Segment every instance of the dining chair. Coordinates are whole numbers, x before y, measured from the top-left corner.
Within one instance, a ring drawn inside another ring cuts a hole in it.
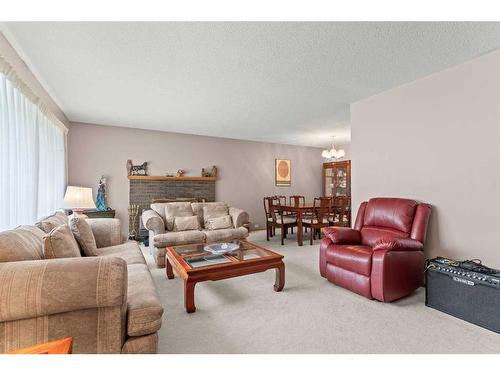
[[[313,241],[316,237],[317,233],[319,238],[321,235],[320,229],[324,227],[330,226],[329,218],[331,214],[332,201],[332,197],[321,197],[317,198],[314,198],[312,216],[308,218],[302,219],[303,227],[311,229],[310,238],[310,243],[312,246]]]
[[[303,207],[305,204],[305,197],[300,195],[293,195],[289,197],[290,206],[299,207],[302,205]]]
[[[329,217],[329,221],[332,226],[346,227],[350,227],[350,198],[342,196],[332,197],[332,207],[331,214]]]
[[[271,219],[270,226],[273,228],[267,230],[267,240],[269,240],[269,236],[271,229],[275,235],[275,228],[280,228],[281,245],[284,245],[284,240],[286,237],[289,228],[297,227],[297,221],[295,217],[286,216],[283,206],[281,204],[282,200],[278,199],[275,197],[266,197],[267,203]]]
[[[275,232],[275,224],[274,226],[275,221],[273,217],[273,210],[275,199],[274,197],[264,197],[263,200],[266,219],[266,237],[269,242],[269,238],[274,236]]]

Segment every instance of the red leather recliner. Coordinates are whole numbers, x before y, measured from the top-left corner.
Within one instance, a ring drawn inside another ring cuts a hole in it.
[[[407,199],[391,198],[374,198],[366,202],[361,203],[355,223],[354,229],[337,227],[323,228],[324,237],[320,244],[320,274],[331,282],[369,298],[385,302],[394,301],[411,293],[423,284],[424,259],[423,248],[431,209],[430,205]]]

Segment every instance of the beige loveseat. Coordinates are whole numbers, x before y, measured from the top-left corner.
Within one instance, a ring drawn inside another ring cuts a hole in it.
[[[223,202],[205,202],[201,203],[177,202],[169,203],[153,203],[150,210],[145,210],[142,214],[142,219],[144,227],[149,230],[149,246],[158,268],[165,267],[165,261],[166,247],[178,245],[197,243],[208,243],[232,241],[246,238],[248,235],[249,214],[243,210],[229,206]],[[198,229],[184,230],[180,231],[175,229],[175,217],[189,217],[191,216],[197,216],[199,225]],[[210,229],[206,227],[207,219],[210,218],[222,217],[223,216],[230,216],[230,221],[225,229]]]
[[[118,219],[88,219],[98,247],[98,256],[51,259],[44,259],[43,240],[45,233],[41,228],[48,230],[56,225],[68,223],[67,217],[62,213],[57,213],[32,226],[21,226],[13,230],[0,232],[0,353],[68,337],[73,337],[73,353],[157,353],[157,332],[161,325],[163,311],[152,278],[137,242],[122,242],[120,234],[120,224]]]

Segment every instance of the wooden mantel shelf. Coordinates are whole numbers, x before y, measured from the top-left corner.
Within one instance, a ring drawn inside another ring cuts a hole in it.
[[[129,181],[130,180],[148,180],[150,181],[155,180],[159,181],[160,180],[183,181],[203,181],[207,182],[216,181],[217,177],[212,177],[190,176],[185,176],[181,177],[171,176],[173,177],[165,176],[128,176]]]

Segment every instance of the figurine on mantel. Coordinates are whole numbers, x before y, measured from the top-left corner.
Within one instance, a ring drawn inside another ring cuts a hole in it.
[[[98,211],[105,211],[108,209],[106,203],[106,196],[107,180],[106,178],[103,174],[100,178],[98,187],[98,191],[96,199],[96,207]]]
[[[127,162],[127,170],[128,176],[147,176],[147,166],[148,162],[145,162],[140,165],[133,165],[132,160],[128,159]]]
[[[201,173],[202,177],[217,177],[217,168],[215,165],[210,169],[205,170],[203,167]]]
[[[186,172],[185,170],[179,169],[178,169],[176,173],[176,177],[183,177]]]

